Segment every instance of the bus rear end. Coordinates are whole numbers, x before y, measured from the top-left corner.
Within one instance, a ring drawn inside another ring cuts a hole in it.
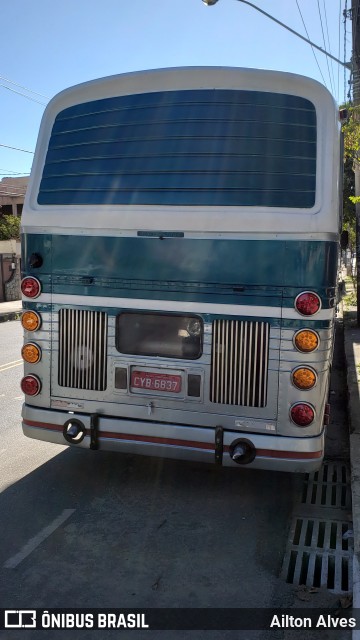
[[[338,231],[339,129],[336,110],[329,93],[314,81],[287,74],[234,69],[190,68],[128,74],[81,85],[62,93],[51,102],[44,116],[23,215],[24,377],[23,431],[29,437],[80,447],[209,462],[226,466],[311,472],[322,464],[333,340]]]

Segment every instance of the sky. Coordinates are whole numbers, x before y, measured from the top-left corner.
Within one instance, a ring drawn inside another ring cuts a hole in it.
[[[213,6],[207,6],[200,0],[75,0],[52,2],[45,0],[14,0],[1,3],[0,117],[0,180],[5,176],[25,175],[30,173],[37,136],[44,108],[49,99],[63,89],[88,80],[131,71],[168,67],[208,65],[280,70],[311,77],[326,85],[339,103],[345,102],[349,89],[349,72],[315,49],[316,60],[311,46],[241,0],[220,0]],[[252,3],[343,61],[346,47],[346,61],[351,59],[351,20],[346,20],[346,38],[343,11],[351,6],[351,0],[252,0]]]

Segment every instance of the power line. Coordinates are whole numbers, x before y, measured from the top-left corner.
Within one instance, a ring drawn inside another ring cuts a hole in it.
[[[273,21],[284,28],[288,31],[314,47],[325,55],[329,57],[337,63],[346,68],[350,68],[350,64],[342,61],[337,58],[332,54],[313,42],[290,27],[262,9],[258,6],[252,3],[247,0],[237,0],[253,8]],[[219,0],[203,0],[203,2],[209,6],[213,5]]]
[[[317,65],[322,78],[325,85],[327,88],[327,84],[323,74],[316,55],[313,45],[311,44],[312,51]],[[303,16],[299,5],[298,0],[296,0],[296,2],[303,24],[308,40],[310,40],[309,35]]]
[[[25,152],[30,154],[34,154],[34,151],[25,150],[20,148],[18,148],[11,146],[3,144],[0,143],[0,147],[3,147],[18,151]]]
[[[324,48],[327,53],[327,46],[326,44],[324,31],[323,24],[320,7],[320,3],[319,0],[317,0],[317,2],[319,14],[320,21],[322,34],[324,47]],[[330,83],[333,92],[334,94],[334,89],[332,84],[332,80],[330,71],[330,67],[328,59],[326,56],[326,60]]]
[[[16,90],[1,83],[0,82],[0,86],[27,99],[37,103],[41,105],[46,106],[46,103],[44,103],[36,99],[31,96],[29,96],[22,92]]]
[[[25,90],[26,91],[47,99],[49,99],[49,97],[45,95],[32,90],[17,83],[5,77],[0,75],[0,79],[8,83],[18,87]]]
[[[340,58],[341,40],[341,4],[342,0],[339,0],[339,16],[338,43],[338,58]],[[338,89],[337,93],[339,102],[340,102],[340,66],[338,66],[338,78],[337,85]]]
[[[0,173],[0,175],[10,175],[8,174],[15,175],[25,175],[24,173],[18,172],[12,170],[8,170],[3,168],[0,168],[0,172],[4,172],[5,173]]]
[[[331,48],[328,25],[327,14],[326,6],[325,4],[325,0],[323,0],[323,8],[325,19],[326,32],[328,45],[328,49],[330,52]],[[335,92],[335,82],[334,69],[333,62],[331,59],[331,69],[333,82],[334,90],[334,94]]]

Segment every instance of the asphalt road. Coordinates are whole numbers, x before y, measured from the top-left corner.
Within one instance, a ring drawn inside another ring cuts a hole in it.
[[[211,608],[218,607],[291,607],[295,603],[294,588],[279,577],[294,505],[300,500],[304,476],[244,469],[219,469],[205,465],[67,448],[24,438],[21,429],[21,406],[23,399],[20,391],[22,330],[18,321],[0,324],[0,518],[0,606],[13,609],[72,607],[114,607],[118,608],[167,607]],[[263,637],[262,633],[233,631],[181,632],[120,632],[130,638],[185,638],[216,640],[221,638],[250,639]],[[82,631],[55,631],[52,636],[56,639],[115,638],[119,632]],[[6,631],[6,638],[11,640],[50,637],[43,631]],[[336,418],[339,424],[345,419],[340,394]],[[275,631],[271,638],[282,638],[282,632]],[[332,605],[331,599],[323,604]]]

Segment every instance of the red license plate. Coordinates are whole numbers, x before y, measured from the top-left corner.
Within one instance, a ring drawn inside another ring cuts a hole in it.
[[[134,370],[131,375],[131,387],[138,389],[148,390],[160,392],[175,393],[179,393],[181,390],[181,375],[164,374]]]

